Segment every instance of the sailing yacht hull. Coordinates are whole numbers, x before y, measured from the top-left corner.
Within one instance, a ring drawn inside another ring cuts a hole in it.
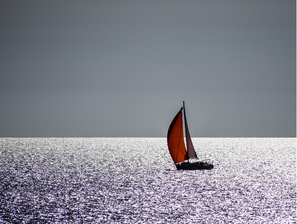
[[[179,170],[204,170],[204,169],[208,170],[213,169],[214,166],[211,164],[206,163],[202,162],[196,162],[194,163],[187,163],[175,164],[178,171]]]

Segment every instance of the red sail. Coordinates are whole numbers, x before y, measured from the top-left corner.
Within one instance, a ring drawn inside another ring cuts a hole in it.
[[[184,108],[184,118],[185,124],[186,140],[187,149],[188,157],[191,158],[197,158],[197,156],[191,139],[190,133],[188,127],[186,116],[185,107]]]
[[[188,159],[188,158],[185,146],[183,134],[182,114],[182,107],[181,109],[177,114],[171,123],[169,129],[168,128],[167,140],[168,148],[172,158],[175,163],[179,163],[183,161]]]

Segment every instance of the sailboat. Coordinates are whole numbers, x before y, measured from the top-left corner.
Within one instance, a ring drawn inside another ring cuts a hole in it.
[[[186,117],[185,107],[185,103],[183,100],[183,106],[173,119],[169,127],[167,135],[167,143],[170,154],[174,162],[177,169],[180,170],[193,170],[212,169],[214,166],[210,163],[199,161],[194,148],[191,138]],[[186,140],[186,146],[184,140],[183,125],[183,121],[182,117],[184,117],[185,134]],[[196,162],[189,162],[193,160]]]

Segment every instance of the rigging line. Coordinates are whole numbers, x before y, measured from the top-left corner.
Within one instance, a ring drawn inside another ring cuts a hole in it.
[[[189,123],[188,121],[188,127],[190,128],[190,132],[192,132],[194,127],[194,130],[195,134],[194,132],[196,138],[197,136],[198,138],[198,133],[195,127],[195,125],[193,125],[193,129],[191,123],[194,124],[192,118],[191,117],[191,113],[190,115],[189,110],[187,110],[187,116],[190,121]]]

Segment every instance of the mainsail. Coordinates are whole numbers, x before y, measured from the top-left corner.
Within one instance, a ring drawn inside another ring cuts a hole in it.
[[[170,152],[172,158],[175,163],[179,163],[188,159],[188,157],[185,146],[183,132],[182,113],[183,108],[181,108],[179,112],[177,114],[172,121],[168,130],[167,136],[167,140],[168,148]]]
[[[186,116],[185,108],[185,104],[184,106],[183,104],[184,114],[185,127],[186,137],[187,153],[189,158],[194,158],[198,159],[192,142],[190,134],[188,127]]]

